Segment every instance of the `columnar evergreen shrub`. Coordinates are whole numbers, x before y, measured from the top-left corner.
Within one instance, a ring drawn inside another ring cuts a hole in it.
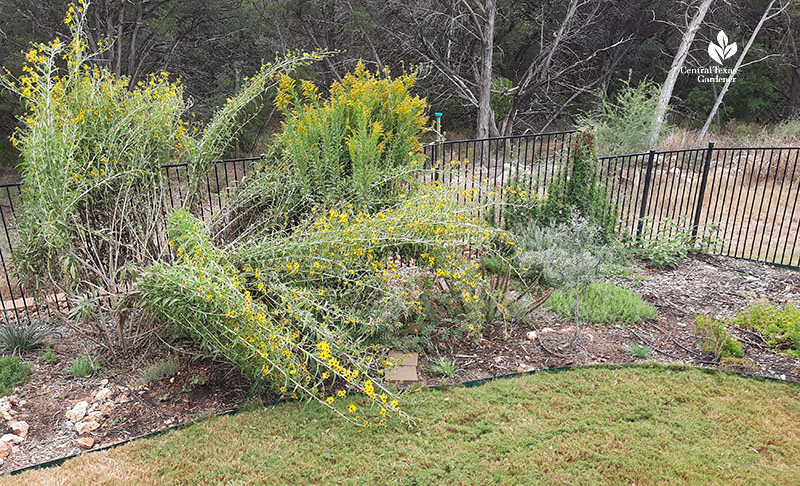
[[[599,177],[600,166],[594,146],[594,134],[589,130],[584,130],[578,136],[571,146],[571,155],[567,164],[558,171],[549,185],[547,197],[538,213],[538,223],[544,225],[568,221],[573,217],[585,218],[591,224],[600,227],[605,238],[612,237],[617,217],[615,208],[611,201],[606,187]]]

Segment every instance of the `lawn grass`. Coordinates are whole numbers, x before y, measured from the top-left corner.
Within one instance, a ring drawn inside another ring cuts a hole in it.
[[[397,423],[382,429],[364,429],[342,423],[311,404],[287,403],[209,420],[150,439],[141,440],[107,451],[84,455],[55,468],[26,472],[20,476],[0,478],[0,484],[355,484],[713,484],[792,484],[800,475],[800,386],[693,369],[654,367],[587,368],[558,372],[544,372],[487,383],[478,387],[414,391],[406,395],[403,405],[419,419],[414,429]]]

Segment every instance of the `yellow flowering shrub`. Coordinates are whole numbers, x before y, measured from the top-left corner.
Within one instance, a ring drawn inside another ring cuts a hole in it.
[[[252,232],[258,229],[279,230],[293,225],[307,217],[315,206],[329,207],[343,201],[365,210],[374,210],[393,204],[403,188],[407,188],[421,167],[425,158],[417,135],[429,120],[425,114],[426,102],[410,92],[416,79],[411,75],[393,78],[386,73],[371,73],[360,62],[353,72],[331,85],[328,98],[323,97],[312,83],[282,75],[275,103],[285,116],[281,132],[277,134],[264,162],[249,176],[245,178],[225,209],[223,218],[218,220],[217,230],[231,238],[242,232]]]
[[[190,332],[213,352],[240,366],[249,375],[271,385],[276,391],[292,397],[313,398],[357,423],[380,424],[387,414],[401,414],[398,403],[381,379],[387,367],[386,354],[412,316],[423,313],[437,291],[445,318],[435,323],[478,337],[489,307],[496,308],[501,295],[491,286],[480,265],[463,251],[468,247],[485,254],[493,252],[499,240],[514,246],[508,235],[475,216],[474,208],[458,202],[453,188],[438,185],[422,186],[413,178],[423,159],[417,135],[426,121],[424,102],[408,93],[414,77],[378,77],[360,66],[331,88],[331,97],[325,101],[312,84],[282,76],[276,104],[286,112],[286,120],[263,164],[240,182],[220,212],[206,225],[185,212],[174,213],[169,222],[170,240],[177,259],[170,263],[157,263],[145,271],[136,285],[143,304],[159,319]],[[345,409],[338,399],[350,391],[363,392],[372,407],[349,404]],[[409,267],[437,286],[416,283]]]
[[[189,161],[190,197],[196,196],[200,178],[205,175],[209,163],[219,156],[235,130],[235,117],[246,105],[278,81],[278,74],[320,56],[311,54],[284,57],[263,68],[203,126],[187,121],[187,105],[180,80],[164,72],[151,74],[131,87],[127,78],[116,75],[94,61],[85,28],[89,0],[80,0],[70,6],[65,21],[72,35],[68,42],[57,39],[30,47],[20,76],[15,76],[6,70],[0,77],[0,85],[18,95],[25,109],[12,141],[20,151],[20,169],[23,185],[23,205],[18,220],[20,241],[14,249],[14,264],[26,283],[39,292],[60,291],[71,297],[101,289],[117,294],[132,281],[136,266],[146,265],[164,256],[163,227],[169,201],[165,192],[169,182],[161,164],[183,159]],[[100,40],[96,49],[107,49],[111,42]]]
[[[188,331],[213,353],[236,364],[251,377],[271,385],[275,391],[294,398],[314,398],[347,419],[361,425],[384,425],[387,414],[409,418],[399,405],[396,395],[377,378],[394,364],[356,341],[345,331],[349,316],[330,301],[334,293],[313,292],[307,287],[300,287],[269,272],[251,268],[239,269],[229,263],[226,254],[215,247],[204,224],[186,211],[177,211],[170,216],[167,227],[177,254],[174,263],[155,263],[144,271],[137,285],[143,304],[157,317]],[[352,403],[345,409],[340,399],[353,391],[365,395],[370,406],[363,409]],[[290,264],[287,269],[290,274],[295,267]]]
[[[380,380],[387,367],[386,350],[401,323],[398,316],[407,310],[415,313],[422,299],[399,284],[403,270],[391,257],[399,254],[446,283],[453,314],[467,333],[479,334],[486,298],[494,298],[478,264],[463,255],[463,244],[488,251],[492,239],[507,237],[502,231],[492,229],[457,202],[451,190],[436,184],[401,195],[396,205],[373,213],[354,209],[351,205],[315,213],[312,219],[287,233],[252,239],[224,249],[215,246],[205,224],[182,210],[171,215],[168,228],[176,257],[173,263],[156,263],[146,270],[136,285],[143,304],[158,318],[190,332],[213,352],[240,366],[248,375],[270,384],[276,391],[293,397],[314,398],[359,423],[383,423],[384,414],[400,412],[391,392]],[[374,406],[357,414],[338,408],[335,392],[361,391]]]

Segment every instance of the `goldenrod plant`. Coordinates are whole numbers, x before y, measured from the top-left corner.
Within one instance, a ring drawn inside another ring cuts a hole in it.
[[[326,207],[344,200],[359,210],[376,210],[393,204],[402,190],[407,190],[422,167],[425,158],[417,134],[427,125],[426,102],[411,93],[416,77],[412,74],[392,78],[387,71],[372,73],[359,62],[353,73],[346,74],[341,82],[335,82],[329,87],[329,97],[323,97],[314,84],[304,80],[298,81],[286,75],[281,76],[275,103],[285,117],[283,124],[264,160],[251,175],[242,180],[239,188],[214,223],[214,232],[224,234],[228,240],[262,231],[281,231],[305,219],[315,207]]]

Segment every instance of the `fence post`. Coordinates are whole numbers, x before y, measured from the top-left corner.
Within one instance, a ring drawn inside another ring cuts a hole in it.
[[[692,229],[692,239],[696,239],[698,231],[704,196],[706,189],[709,170],[713,151],[715,144],[714,142],[709,142],[705,160],[703,170],[700,186],[698,193],[698,198],[696,204]]]
[[[437,182],[439,181],[439,172],[438,157],[440,144],[441,142],[437,140],[433,147],[433,159],[434,177],[434,181]]]
[[[645,217],[647,209],[647,202],[648,200],[651,182],[653,166],[655,154],[655,150],[650,149],[648,157],[647,165],[640,207],[640,211],[637,225],[636,234],[637,237],[641,236],[643,225],[643,221]]]

